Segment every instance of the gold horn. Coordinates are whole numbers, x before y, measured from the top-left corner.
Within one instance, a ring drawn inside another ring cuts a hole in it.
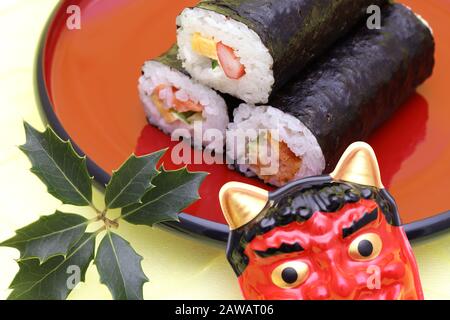
[[[381,180],[381,177],[377,159],[374,151],[371,146],[363,142],[356,142],[349,146],[341,158],[335,170],[331,173],[331,177],[335,180],[340,180],[383,189],[384,187]]]
[[[231,230],[235,230],[250,222],[259,215],[269,201],[269,192],[260,188],[247,184],[236,182],[231,182],[224,185],[220,191],[219,198],[222,210],[226,220]]]

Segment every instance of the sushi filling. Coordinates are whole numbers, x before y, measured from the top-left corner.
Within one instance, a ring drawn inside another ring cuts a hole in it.
[[[182,72],[157,61],[147,61],[142,69],[143,73],[139,80],[139,95],[150,123],[169,135],[181,136],[193,139],[196,147],[201,147],[195,137],[200,136],[204,147],[212,149],[219,153],[223,153],[223,139],[218,139],[214,136],[220,134],[224,138],[229,120],[227,107],[223,98],[215,91],[198,83]],[[206,134],[210,129],[214,129],[215,134]],[[196,128],[203,130],[196,136]]]
[[[238,80],[246,74],[245,67],[241,62],[241,60],[234,49],[224,44],[223,42],[204,37],[199,33],[195,33],[192,37],[192,50],[199,55],[211,59],[211,68],[214,69],[220,67],[228,78],[234,80]]]
[[[248,176],[257,176],[265,182],[277,186],[282,186],[290,182],[304,177],[322,174],[325,168],[325,159],[317,140],[307,127],[298,119],[275,108],[268,106],[257,107],[243,104],[234,111],[234,122],[229,124],[227,138],[227,156],[229,160],[233,161],[238,170]],[[250,135],[251,130],[256,130],[257,134]],[[240,135],[245,134],[245,139]]]
[[[186,71],[195,79],[204,85],[211,87],[221,92],[226,93],[252,104],[267,103],[270,93],[275,82],[273,70],[274,61],[268,49],[264,44],[258,34],[243,23],[230,18],[226,16],[209,10],[198,8],[188,9],[183,11],[177,20],[177,43],[179,48],[178,57]]]
[[[261,134],[257,140],[250,141],[247,147],[248,154],[256,154],[257,164],[250,164],[250,169],[261,179],[266,183],[277,185],[284,185],[292,181],[300,170],[302,165],[302,157],[297,156],[289,147],[285,142],[273,139],[270,134]],[[272,164],[267,160],[271,159],[277,159],[278,163],[278,169],[276,174],[264,174]],[[265,148],[260,148],[261,145],[265,145]]]
[[[190,99],[189,98],[186,93],[179,89],[168,85],[162,84],[157,86],[151,95],[151,100],[164,120],[169,124],[180,121],[191,126],[196,121],[202,121],[203,119],[202,113],[204,108],[201,104]]]

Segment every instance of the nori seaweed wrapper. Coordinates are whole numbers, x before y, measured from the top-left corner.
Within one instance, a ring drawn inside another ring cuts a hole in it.
[[[154,61],[156,61],[168,66],[183,73],[187,75],[189,75],[185,69],[183,68],[182,63],[178,58],[178,51],[179,49],[177,44],[175,44],[166,52],[160,56],[154,59]]]
[[[273,69],[275,81],[273,92],[280,88],[316,57],[322,54],[337,40],[347,33],[365,17],[369,17],[366,12],[369,5],[375,5],[382,6],[388,2],[387,0],[203,0],[196,7],[213,11],[243,23],[259,35],[263,43],[268,49],[274,61]]]
[[[434,65],[434,53],[435,45],[432,33],[417,17],[413,12],[402,5],[396,4],[384,8],[382,12],[382,26],[380,30],[370,30],[364,25],[335,46],[332,50],[307,69],[274,96],[269,104],[295,117],[307,126],[316,137],[325,157],[326,165],[326,172],[332,171],[346,147],[355,141],[367,139],[372,132],[390,117],[407,99],[415,91],[416,87],[426,80],[432,73]]]

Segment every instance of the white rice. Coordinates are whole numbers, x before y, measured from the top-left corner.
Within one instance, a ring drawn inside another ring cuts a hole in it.
[[[204,9],[194,8],[192,9],[185,9],[177,19],[178,31],[177,39],[179,48],[179,58],[183,63],[183,67],[196,79],[202,83],[222,92],[230,94],[252,104],[267,103],[274,84],[273,68],[273,58],[257,34],[242,23],[228,18],[223,15]],[[191,45],[192,35],[198,32],[204,37],[213,39],[234,49],[241,62],[245,66],[246,74],[238,80],[229,79],[220,67],[213,69],[211,65],[211,60],[194,52]]]
[[[255,176],[256,172],[246,163],[246,158],[247,148],[235,142],[229,140],[234,138],[233,131],[250,129],[259,130],[263,129],[268,130],[278,130],[278,139],[286,144],[293,153],[298,157],[302,159],[302,163],[300,169],[296,174],[293,180],[322,174],[325,168],[325,159],[322,151],[315,137],[307,127],[300,121],[294,117],[270,106],[264,106],[258,107],[242,104],[234,113],[234,122],[230,123],[228,127],[227,140],[227,155],[230,160],[234,160],[239,170],[248,176]],[[280,186],[276,179],[268,182],[276,186]]]
[[[202,105],[204,109],[202,113],[203,118],[202,127],[202,142],[203,146],[220,151],[223,146],[223,138],[221,142],[214,137],[209,137],[203,133],[208,129],[218,129],[224,138],[225,137],[227,125],[229,124],[229,118],[226,104],[223,98],[213,90],[198,83],[181,72],[156,61],[147,61],[142,68],[143,74],[140,78],[138,87],[141,100],[144,106],[149,122],[160,129],[167,134],[171,135],[176,130],[190,133],[182,135],[194,139],[194,124],[188,124],[181,121],[177,121],[169,124],[163,118],[152,101],[151,96],[156,87],[162,84],[172,86],[179,89],[175,96],[180,100],[183,101],[191,100]],[[202,147],[197,145],[195,147]]]

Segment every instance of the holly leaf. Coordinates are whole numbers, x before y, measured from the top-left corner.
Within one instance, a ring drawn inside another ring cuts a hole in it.
[[[89,205],[92,201],[92,179],[87,172],[86,159],[79,156],[75,151],[70,141],[66,142],[59,138],[51,128],[47,127],[46,131],[41,133],[25,122],[24,124],[26,135],[26,143],[19,147],[28,157],[32,164],[31,171],[35,174],[46,184],[49,193],[66,204],[85,206]]]
[[[143,258],[137,254],[128,242],[116,234],[108,231],[106,236],[104,237],[99,246],[94,263],[97,267],[100,277],[100,281],[108,287],[112,295],[115,300],[143,300],[143,284],[149,281],[142,269],[141,262]]]
[[[23,228],[16,231],[16,236],[1,243],[0,246],[4,246],[16,248],[20,251],[20,260],[35,258],[39,259],[39,263],[44,263],[50,258],[59,255],[65,256],[74,243],[78,241],[84,233],[88,224],[88,220],[81,216],[74,214],[63,213],[58,211],[54,214],[49,216],[43,216],[37,221]]]
[[[130,205],[139,201],[145,193],[151,186],[151,180],[159,173],[156,166],[167,150],[165,149],[146,156],[140,157],[133,155],[125,162],[119,170],[114,172],[109,183],[106,187],[105,200],[107,207],[112,209],[124,207]]]
[[[164,168],[159,175],[155,177],[152,183],[155,187],[149,190],[143,197],[141,202],[124,208],[122,211],[122,218],[127,221],[133,224],[152,226],[155,224],[167,221],[178,221],[178,214],[184,209],[200,198],[198,191],[201,184],[207,175],[207,173],[201,172],[197,172],[191,173],[185,168],[175,171],[166,171]]]
[[[13,290],[8,299],[13,300],[61,300],[66,299],[69,294],[80,281],[85,281],[85,274],[90,263],[94,257],[95,241],[96,233],[86,233],[81,238],[70,250],[66,258],[59,256],[50,259],[43,264],[40,264],[38,259],[31,259],[18,261],[20,269],[10,286]]]

